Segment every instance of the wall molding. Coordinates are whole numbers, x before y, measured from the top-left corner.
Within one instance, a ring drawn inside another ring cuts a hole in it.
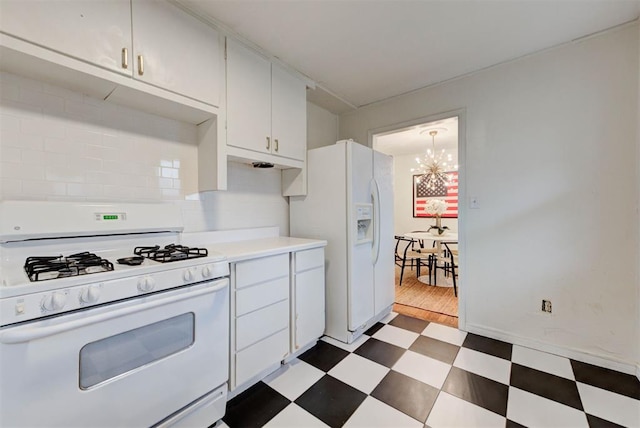
[[[517,335],[501,330],[494,329],[474,324],[467,323],[466,328],[467,332],[472,333],[541,351],[591,364],[629,374],[636,375],[640,380],[640,364],[596,354],[572,347],[561,346],[554,344]]]

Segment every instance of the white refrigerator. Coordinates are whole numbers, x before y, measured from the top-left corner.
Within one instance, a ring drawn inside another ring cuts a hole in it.
[[[329,241],[325,251],[326,261],[326,322],[325,335],[350,344],[372,325],[390,312],[394,301],[393,214],[393,162],[391,157],[350,140],[308,151],[307,168],[308,196],[290,197],[290,236],[320,239]]]

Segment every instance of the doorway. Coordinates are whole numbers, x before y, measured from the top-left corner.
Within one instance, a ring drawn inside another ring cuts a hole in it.
[[[457,275],[459,271],[458,233],[460,229],[458,202],[461,196],[461,146],[459,136],[463,127],[463,112],[455,112],[448,115],[439,115],[376,130],[369,133],[372,148],[392,156],[394,168],[394,236],[406,238],[408,233],[419,232],[417,236],[427,239],[397,240],[397,256],[405,259],[405,246],[410,245],[406,255],[416,254],[411,250],[420,250],[424,253],[436,252],[441,267],[435,268],[425,258],[421,264],[419,277],[415,259],[407,256],[404,269],[400,268],[401,262],[397,257],[395,298],[394,311],[454,327],[460,327],[460,291],[459,276],[456,282],[458,292],[456,297],[453,286],[453,274]],[[433,208],[439,205],[445,205],[444,211],[434,215]],[[438,235],[435,229],[436,224],[440,224],[442,235]],[[434,161],[440,168],[440,173],[434,173]],[[434,232],[438,238],[430,237]]]

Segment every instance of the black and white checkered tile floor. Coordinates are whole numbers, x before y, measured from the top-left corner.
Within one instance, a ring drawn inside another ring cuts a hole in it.
[[[467,333],[448,327],[393,313],[349,346],[325,337],[316,346],[229,402],[222,427],[335,427],[509,427],[527,426],[538,427],[640,427],[640,383],[636,377],[546,353]]]

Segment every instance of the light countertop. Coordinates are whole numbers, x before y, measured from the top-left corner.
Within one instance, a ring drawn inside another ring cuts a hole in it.
[[[277,228],[256,229],[184,233],[182,243],[186,245],[204,247],[211,252],[217,252],[223,254],[230,262],[234,262],[285,253],[323,247],[327,245],[327,240],[306,239],[300,238],[277,236]]]
[[[219,252],[225,255],[229,262],[234,262],[289,252],[298,251],[322,247],[326,246],[327,242],[323,240],[316,240],[286,237],[276,237],[272,238],[265,238],[224,243],[218,243],[204,246],[209,250]]]

